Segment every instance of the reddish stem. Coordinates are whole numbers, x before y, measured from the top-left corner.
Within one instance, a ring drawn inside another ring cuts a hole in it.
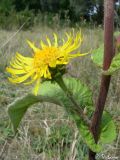
[[[114,22],[114,0],[104,0],[104,55],[103,70],[107,70],[109,67],[114,54],[113,38]],[[107,96],[109,88],[111,76],[102,75],[101,79],[101,83],[100,88],[98,99],[96,105],[95,111],[92,118],[91,128],[91,132],[92,132],[96,143],[98,142],[100,131],[100,125],[103,112]],[[89,153],[89,160],[95,160],[95,155],[97,154],[90,150]]]

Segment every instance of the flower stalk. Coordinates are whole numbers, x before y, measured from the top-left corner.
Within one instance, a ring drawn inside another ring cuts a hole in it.
[[[79,105],[74,98],[72,93],[71,92],[67,87],[65,84],[61,75],[58,76],[54,78],[54,79],[60,87],[64,92],[65,94],[70,100],[74,107],[74,110],[75,114],[79,116],[80,118],[81,116],[81,119],[85,122],[87,126],[90,126],[91,122],[86,114],[85,115],[82,109]]]

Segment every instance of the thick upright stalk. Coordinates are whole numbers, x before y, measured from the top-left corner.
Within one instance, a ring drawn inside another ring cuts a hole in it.
[[[113,38],[114,22],[114,0],[104,0],[104,55],[103,70],[107,70],[109,67],[114,54]],[[111,76],[102,75],[101,79],[101,83],[100,88],[98,99],[96,105],[95,111],[93,115],[91,126],[91,132],[92,132],[96,143],[98,142],[100,130],[100,125],[103,112],[107,96],[109,88]],[[89,153],[89,160],[95,160],[95,157],[96,153],[95,153],[90,150]]]

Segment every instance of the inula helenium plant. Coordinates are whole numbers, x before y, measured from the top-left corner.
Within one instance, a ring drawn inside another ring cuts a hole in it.
[[[15,58],[11,61],[10,66],[11,67],[7,67],[7,73],[8,71],[11,75],[11,77],[9,77],[9,80],[13,83],[19,83],[30,84],[35,82],[34,94],[37,95],[40,83],[43,80],[41,79],[46,79],[53,80],[55,75],[58,70],[56,70],[56,68],[59,69],[64,68],[64,66],[68,64],[70,60],[76,57],[83,56],[87,54],[88,53],[81,53],[77,51],[77,53],[72,53],[72,52],[77,50],[80,47],[83,40],[83,38],[81,34],[81,32],[76,32],[78,33],[74,34],[74,31],[70,33],[66,33],[66,36],[67,40],[63,39],[65,38],[62,39],[63,41],[62,45],[59,44],[57,35],[55,33],[53,34],[54,38],[54,42],[47,37],[46,38],[46,42],[40,41],[40,46],[39,48],[34,45],[34,43],[27,41],[30,47],[32,48],[33,52],[32,56],[30,57],[25,57],[18,53],[17,52]]]
[[[65,108],[66,112],[73,118],[84,141],[90,150],[91,154],[93,151],[95,154],[102,151],[104,144],[112,142],[116,137],[116,126],[109,113],[104,110],[101,120],[99,134],[99,138],[97,143],[92,132],[91,127],[92,118],[91,118],[94,113],[94,105],[93,101],[92,92],[87,85],[82,83],[79,79],[68,76],[63,78],[63,75],[67,72],[66,65],[74,58],[86,55],[91,52],[82,53],[79,51],[82,43],[84,39],[80,31],[76,32],[76,34],[74,30],[66,35],[65,39],[59,39],[55,32],[52,37],[55,40],[46,37],[46,42],[40,41],[40,47],[36,47],[34,43],[27,41],[29,46],[32,48],[32,54],[29,58],[17,53],[10,63],[10,66],[6,68],[7,71],[10,75],[9,80],[13,83],[19,83],[30,84],[35,83],[34,92],[26,95],[18,99],[9,105],[8,110],[9,115],[15,132],[16,132],[22,118],[30,106],[38,102],[42,103],[44,102],[48,102],[56,104]],[[97,64],[102,64],[103,60],[103,56],[99,56],[103,51],[103,45],[94,51],[91,60],[101,68],[101,65]],[[120,54],[117,54],[113,60],[109,69],[102,73],[106,76],[112,73],[117,70],[120,65],[116,65],[120,59]],[[93,158],[89,160],[94,160]]]

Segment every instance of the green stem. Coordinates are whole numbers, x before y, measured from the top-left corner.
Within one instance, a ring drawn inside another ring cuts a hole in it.
[[[66,86],[62,78],[62,76],[59,76],[55,78],[55,80],[60,87],[64,92],[68,98],[69,98],[72,103],[74,107],[74,111],[76,115],[77,114],[80,118],[81,117],[84,122],[89,126],[90,126],[91,122],[87,116],[88,115],[85,115],[82,109],[79,105],[75,100],[71,92]]]

